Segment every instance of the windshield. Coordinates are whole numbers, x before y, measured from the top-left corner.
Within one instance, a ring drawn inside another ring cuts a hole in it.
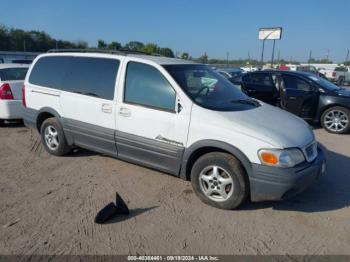
[[[180,86],[195,103],[206,108],[222,111],[232,111],[250,109],[258,106],[259,104],[244,94],[238,87],[234,85],[219,73],[216,72],[206,65],[164,65],[164,67]]]
[[[318,83],[321,87],[326,89],[327,90],[333,91],[334,90],[338,90],[342,89],[340,87],[325,79],[317,76],[309,76],[310,79]]]

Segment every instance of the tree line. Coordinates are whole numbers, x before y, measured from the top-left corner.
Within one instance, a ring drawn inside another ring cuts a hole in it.
[[[90,47],[87,42],[81,41],[73,42],[54,38],[45,32],[32,30],[28,31],[20,29],[10,28],[0,24],[0,50],[5,51],[16,51],[39,52],[45,52],[51,49],[73,49],[80,48],[78,49],[95,48],[113,50],[126,50],[142,52],[149,54],[157,54],[168,57],[175,57],[174,53],[169,47],[160,47],[156,44],[152,43],[145,44],[138,41],[131,41],[123,45],[115,40],[110,43],[107,43],[103,40],[98,40],[97,47]]]

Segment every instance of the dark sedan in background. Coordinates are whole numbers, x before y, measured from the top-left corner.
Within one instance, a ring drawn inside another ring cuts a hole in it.
[[[231,82],[236,85],[240,85],[242,80],[242,75],[244,74],[242,69],[238,68],[220,68],[216,70]]]
[[[290,71],[257,71],[259,72],[248,73],[243,76],[241,85],[244,92],[252,97],[273,105],[278,106],[310,122],[320,122],[323,128],[325,128],[328,132],[341,134],[346,133],[350,130],[350,90],[338,86],[326,80],[311,73]]]

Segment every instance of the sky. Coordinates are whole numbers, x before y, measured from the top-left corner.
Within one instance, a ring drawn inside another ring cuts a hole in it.
[[[100,1],[80,0],[30,0],[24,1],[0,0],[1,8],[0,24],[11,27],[27,30],[36,30],[45,31],[55,38],[72,41],[85,40],[92,46],[96,46],[99,38],[108,42],[117,41],[123,44],[135,40],[147,43],[152,42],[164,47],[169,47],[175,52],[187,52],[194,57],[198,57],[205,53],[211,58],[225,58],[228,52],[230,59],[247,58],[249,53],[251,58],[260,59],[262,46],[262,42],[258,40],[258,30],[262,27],[272,27],[279,26],[283,27],[282,39],[276,42],[276,58],[280,52],[280,58],[307,61],[311,49],[313,58],[326,58],[328,54],[330,59],[336,62],[344,61],[350,46],[350,0],[250,0],[246,1],[238,0],[125,0],[104,0]],[[272,51],[272,41],[267,41],[266,46],[265,58],[270,60]]]

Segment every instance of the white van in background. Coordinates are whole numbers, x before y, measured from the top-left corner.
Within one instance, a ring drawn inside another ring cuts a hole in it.
[[[253,201],[278,200],[288,198],[302,191],[312,184],[319,176],[325,173],[325,158],[315,139],[313,132],[306,122],[289,113],[246,96],[224,77],[206,65],[198,64],[185,60],[119,52],[94,51],[70,52],[56,51],[38,56],[32,64],[25,81],[25,101],[24,120],[27,125],[34,128],[40,133],[44,147],[51,154],[60,156],[69,153],[73,146],[85,148],[124,160],[156,169],[191,181],[194,190],[203,202],[219,208],[228,209],[236,208],[248,198]]]
[[[17,64],[0,64],[0,125],[4,124],[5,120],[22,119],[22,89],[24,81],[29,65]]]

